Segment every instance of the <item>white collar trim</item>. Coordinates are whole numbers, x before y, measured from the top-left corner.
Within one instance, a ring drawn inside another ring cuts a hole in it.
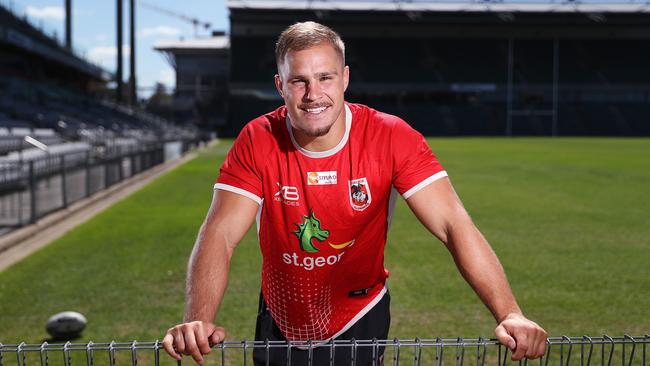
[[[331,156],[335,154],[341,150],[345,145],[348,141],[352,123],[352,114],[347,104],[344,104],[345,110],[345,130],[344,135],[339,143],[331,149],[323,151],[312,151],[305,149],[298,144],[294,136],[290,120],[289,114],[287,112],[286,122],[286,126],[290,137],[293,144],[295,148],[303,154],[309,157],[314,158],[322,158]]]

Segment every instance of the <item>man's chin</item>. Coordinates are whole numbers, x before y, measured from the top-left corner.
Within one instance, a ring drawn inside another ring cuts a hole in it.
[[[322,127],[322,128],[305,130],[301,130],[301,132],[307,136],[312,137],[320,137],[326,135],[330,130],[332,126],[333,125],[329,125],[329,126]]]
[[[302,114],[299,123],[292,123],[294,128],[298,130],[304,135],[312,138],[321,137],[327,135],[336,122],[336,120],[332,121],[331,120],[333,117],[329,112],[328,114],[329,110],[324,112],[320,115],[313,116]],[[324,125],[324,122],[329,120],[331,121],[326,125]]]

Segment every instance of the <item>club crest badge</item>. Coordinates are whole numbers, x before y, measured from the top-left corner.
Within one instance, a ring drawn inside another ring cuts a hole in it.
[[[350,200],[351,206],[354,210],[361,211],[365,210],[370,204],[372,200],[370,189],[366,178],[361,178],[359,179],[351,180],[349,183],[349,190]]]

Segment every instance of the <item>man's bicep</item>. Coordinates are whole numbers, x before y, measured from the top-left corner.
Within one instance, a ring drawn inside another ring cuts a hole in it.
[[[260,206],[255,200],[241,194],[230,191],[219,189],[214,189],[212,202],[204,224],[204,230],[210,233],[217,233],[225,239],[228,246],[234,248],[242,239],[252,225]]]
[[[432,182],[421,189],[409,197],[406,201],[410,208],[422,224],[432,233],[444,243],[447,244],[447,240],[448,234],[452,226],[471,221],[459,198],[450,182],[449,178],[443,177]]]

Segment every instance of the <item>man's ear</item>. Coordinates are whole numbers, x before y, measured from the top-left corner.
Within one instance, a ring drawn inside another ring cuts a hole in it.
[[[343,75],[344,87],[344,91],[346,91],[349,83],[349,66],[346,65],[344,68]]]
[[[280,74],[275,74],[274,79],[275,86],[277,90],[281,97],[284,97],[283,94],[282,80],[281,79],[279,75]]]

